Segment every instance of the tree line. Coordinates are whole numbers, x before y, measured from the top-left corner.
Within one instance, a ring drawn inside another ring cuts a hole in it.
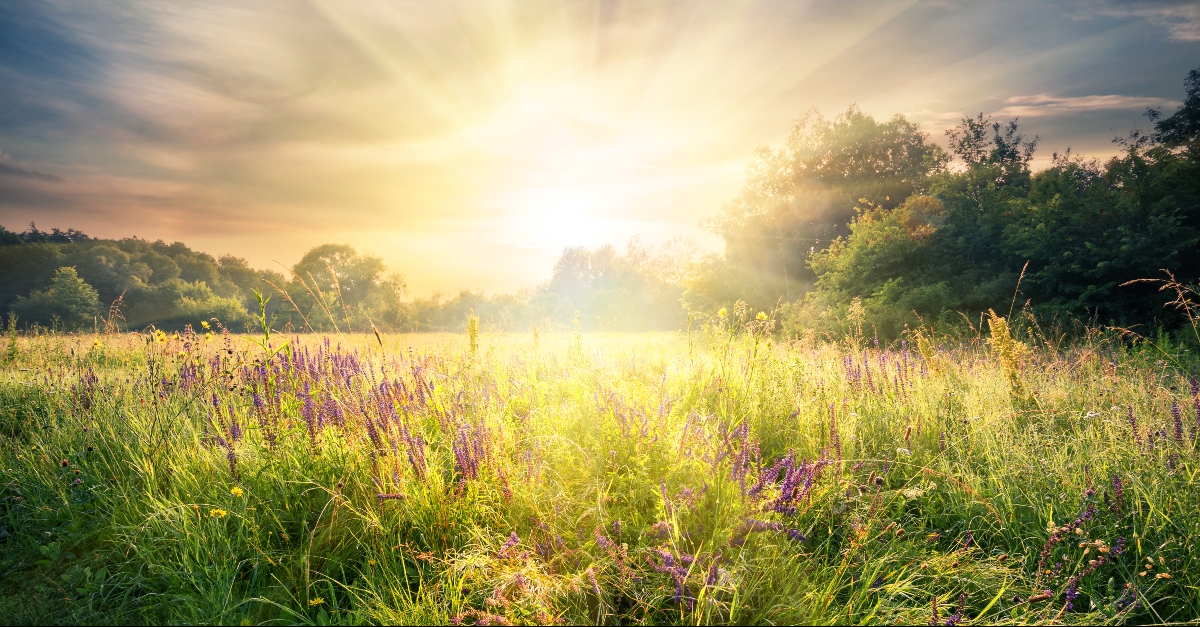
[[[892,340],[918,325],[948,328],[970,324],[985,312],[1024,308],[1037,317],[1072,319],[1101,325],[1179,327],[1188,312],[1164,307],[1163,283],[1129,281],[1146,278],[1171,279],[1186,287],[1200,279],[1200,68],[1185,77],[1183,105],[1169,115],[1155,108],[1145,113],[1153,128],[1117,138],[1121,154],[1103,162],[1063,152],[1037,173],[1030,166],[1039,141],[1022,133],[1017,120],[993,120],[980,113],[946,132],[946,149],[901,114],[881,121],[853,106],[831,119],[812,109],[796,121],[782,149],[758,148],[748,169],[744,189],[706,225],[725,240],[724,252],[700,256],[694,243],[679,238],[657,248],[633,239],[622,252],[611,246],[564,249],[548,282],[516,293],[490,296],[471,291],[409,300],[403,275],[388,270],[379,258],[337,243],[317,246],[284,272],[255,269],[236,256],[213,257],[178,242],[92,238],[76,230],[0,230],[0,309],[23,324],[70,330],[180,328],[215,319],[232,331],[248,327],[262,303],[278,328],[300,331],[460,331],[472,311],[489,330],[576,327],[589,330],[677,329],[735,305],[776,312],[788,334],[843,333],[851,324]]]
[[[32,224],[24,232],[12,232],[0,226],[0,307],[21,326],[76,331],[198,328],[201,321],[238,331],[253,329],[258,313],[274,321],[275,328],[296,331],[370,332],[459,331],[473,312],[489,330],[526,330],[538,325],[547,330],[575,326],[589,330],[677,329],[682,315],[679,302],[688,260],[694,256],[694,247],[681,239],[655,248],[633,239],[621,254],[613,247],[565,249],[550,280],[540,286],[509,295],[486,296],[481,292],[463,291],[456,295],[409,299],[403,275],[388,270],[381,259],[340,243],[317,246],[284,272],[251,268],[244,259],[229,255],[215,258],[178,242],[93,238],[77,230],[44,232]]]

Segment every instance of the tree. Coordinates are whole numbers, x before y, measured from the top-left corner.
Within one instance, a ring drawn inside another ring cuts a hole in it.
[[[371,255],[359,255],[352,246],[341,244],[325,244],[311,249],[292,269],[298,280],[308,283],[316,291],[331,294],[345,305],[356,306],[363,302],[384,277],[387,269],[379,258]]]
[[[27,296],[17,298],[11,310],[22,320],[50,326],[58,326],[67,330],[81,329],[93,324],[96,316],[101,315],[102,311],[97,291],[90,285],[79,277],[74,267],[60,267],[47,289],[33,292]]]
[[[1168,118],[1157,121],[1153,137],[1155,141],[1170,146],[1178,146],[1192,141],[1200,137],[1200,68],[1190,71],[1184,82],[1185,92],[1185,98],[1183,104],[1177,112]],[[1153,110],[1150,116],[1153,121],[1158,117],[1157,110]]]
[[[724,264],[709,259],[704,265],[708,275],[692,277],[685,299],[693,305],[727,303],[730,292],[764,310],[779,301],[798,298],[811,288],[816,277],[806,263],[811,255],[828,247],[838,236],[845,235],[857,201],[864,198],[874,206],[893,208],[911,195],[925,191],[930,174],[944,170],[948,156],[918,126],[899,115],[881,123],[854,106],[830,120],[813,108],[796,121],[783,150],[775,151],[765,147],[756,150],[742,191],[709,226],[727,242]]]

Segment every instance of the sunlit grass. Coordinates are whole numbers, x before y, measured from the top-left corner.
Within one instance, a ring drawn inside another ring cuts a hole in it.
[[[1195,545],[1200,499],[1194,488],[1197,400],[1190,380],[1153,352],[1095,340],[1056,354],[1038,348],[1003,368],[985,341],[929,348],[927,358],[905,346],[772,343],[766,321],[687,334],[606,335],[593,334],[489,335],[440,335],[295,337],[263,367],[263,359],[290,338],[275,335],[268,350],[240,336],[51,336],[21,338],[0,382],[0,464],[5,467],[1,614],[10,622],[369,623],[521,622],[614,623],[930,623],[1063,623],[1188,621],[1197,619]]]

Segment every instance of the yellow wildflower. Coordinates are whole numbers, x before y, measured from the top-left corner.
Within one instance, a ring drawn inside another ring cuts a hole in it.
[[[718,316],[723,319],[727,317],[727,309],[725,308],[720,308],[718,312]]]
[[[318,597],[308,601],[309,606],[317,606],[326,602],[322,597]]]
[[[167,339],[167,335],[161,330],[156,330],[154,335],[156,340],[160,343],[165,343]]]
[[[233,496],[241,498],[244,494],[243,489],[235,485],[230,492]]]
[[[206,321],[201,321],[201,325],[203,329],[207,330],[211,328],[208,322]]]
[[[225,509],[215,508],[210,510],[209,515],[214,518],[224,518],[228,513]]]
[[[765,321],[768,317],[766,313],[762,311],[761,311],[756,315],[756,319],[760,321]]]
[[[212,339],[214,334],[210,331],[205,334],[205,340],[208,341]]]

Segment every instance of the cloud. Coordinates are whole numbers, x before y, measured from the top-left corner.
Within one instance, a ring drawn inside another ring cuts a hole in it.
[[[1152,24],[1166,29],[1169,39],[1188,42],[1200,41],[1200,4],[1192,0],[1102,0],[1093,4],[1092,10],[1101,15],[1113,17],[1136,18],[1143,19]]]
[[[952,128],[960,123],[962,119],[969,115],[962,111],[939,111],[928,108],[903,113],[905,117],[912,121],[920,123],[926,132],[933,132],[942,129]]]
[[[1072,97],[1053,96],[1046,94],[1010,97],[1004,101],[1005,107],[995,112],[994,116],[1007,117],[1020,117],[1024,118],[1052,116],[1095,111],[1132,110],[1156,107],[1166,107],[1179,106],[1179,102],[1158,98],[1115,95],[1099,95]]]
[[[0,176],[12,176],[43,181],[61,181],[61,178],[53,174],[41,172],[24,167],[13,162],[10,156],[0,152]]]

